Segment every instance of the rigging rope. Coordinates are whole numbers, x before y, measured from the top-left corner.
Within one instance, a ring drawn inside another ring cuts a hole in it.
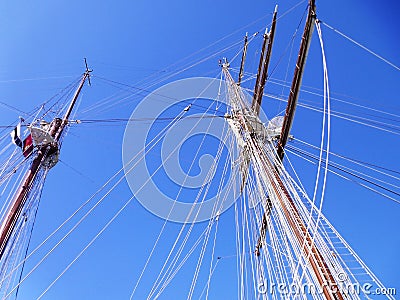
[[[319,21],[328,28],[332,30],[336,33],[338,33],[338,34],[361,48],[379,59],[397,70],[400,71],[400,67],[391,62],[365,46],[351,38],[347,35],[335,28],[331,26],[325,22]]]
[[[28,259],[36,252],[56,233],[63,227],[76,215],[98,194],[122,172],[126,166],[125,164],[121,169],[117,171],[114,175],[110,177],[108,181],[87,200],[56,229],[26,257],[26,259],[20,262],[10,273],[4,277],[7,278],[23,263]],[[101,203],[121,181],[123,181],[125,177],[123,175],[106,193],[98,202],[94,204],[94,205],[63,237],[31,270],[21,281],[20,284],[26,280],[36,268],[38,268],[49,255],[82,223],[89,214],[93,212],[96,207],[101,204]],[[142,151],[136,154],[127,164],[129,164],[140,155],[144,152],[143,156],[155,146],[167,132],[168,127],[166,127],[157,134],[156,137],[151,140]],[[129,173],[138,163],[137,161],[127,172]],[[182,117],[183,111],[177,116],[176,120]],[[144,149],[150,145],[149,149],[146,150]],[[2,283],[4,279],[0,281],[0,285]],[[11,290],[10,294],[13,292]]]
[[[400,193],[393,190],[382,185],[367,179],[350,171],[345,170],[344,168],[338,165],[329,163],[331,164],[328,165],[356,178],[389,192],[397,196],[400,196]],[[314,160],[318,160],[317,159],[314,154],[310,154],[305,151],[296,148],[292,146],[288,145],[288,149],[306,156]],[[400,204],[400,200],[398,200],[387,195],[379,193],[380,194],[394,201],[395,202]],[[367,188],[373,191],[376,191],[365,185],[363,185]]]
[[[158,236],[154,245],[146,262],[131,294],[130,298],[131,300],[133,296],[145,271],[150,260],[154,252],[160,238],[163,232],[173,208],[173,206],[164,222],[163,226]],[[190,171],[193,167],[195,162],[194,158],[191,162],[189,169],[185,176],[184,183],[187,179]],[[183,188],[183,184],[181,186],[176,197],[175,198],[174,204],[175,206],[176,201],[178,201],[179,196],[181,193]],[[199,153],[199,152],[204,141],[205,136],[203,136],[200,147],[198,147],[197,151],[194,157],[195,158],[196,158]],[[185,138],[182,140],[185,140],[199,123],[199,121],[198,121],[191,130],[187,133]],[[202,116],[206,117],[205,113],[209,110],[208,109],[212,107],[213,103],[211,103],[206,109]],[[207,129],[207,133],[212,123],[212,122],[211,121]],[[165,262],[165,264],[166,264],[169,258],[169,255]],[[161,275],[163,268],[162,268],[159,274]],[[173,247],[170,253],[172,253],[174,247]],[[207,182],[207,178],[206,177],[205,182]],[[180,233],[177,239],[179,239]],[[182,229],[182,231],[184,227],[183,225]],[[157,277],[156,282],[158,279]]]

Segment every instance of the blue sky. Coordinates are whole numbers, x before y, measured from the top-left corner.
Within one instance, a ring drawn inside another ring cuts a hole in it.
[[[269,23],[275,3],[270,1],[155,1],[39,1],[0,2],[0,101],[24,111],[29,111],[51,97],[83,72],[83,57],[87,57],[94,75],[139,87],[144,86],[143,79],[157,72],[160,77],[176,70],[178,61],[221,39],[217,44],[185,61],[189,62],[211,54],[241,39],[245,32],[254,33]],[[124,299],[128,298],[163,222],[144,209],[136,202],[132,202],[117,220],[49,292],[46,299]],[[121,167],[121,151],[124,126],[83,126],[73,126],[63,146],[60,163],[50,172],[45,188],[32,243],[37,245],[117,170]],[[399,259],[400,238],[397,233],[400,205],[335,176],[329,176],[324,213],[365,262],[387,286],[400,288]],[[400,72],[323,26],[331,90],[336,96],[355,103],[396,114],[394,125],[399,119],[398,89]],[[400,26],[397,14],[400,5],[395,1],[338,1],[317,1],[317,15],[321,20],[343,32],[395,64],[400,66],[398,37]],[[131,195],[127,185],[123,184],[76,233],[21,287],[19,299],[30,299],[37,297]],[[397,170],[399,166],[398,149],[400,142],[396,135],[337,119],[332,120],[332,151],[347,156]],[[273,77],[284,81],[289,58],[287,52],[279,62],[306,7],[304,2],[279,21],[271,65],[277,67]],[[320,115],[298,108],[292,133],[295,137],[318,144]],[[219,267],[212,299],[234,299],[236,294],[228,275],[235,271],[235,259],[226,259]],[[303,85],[322,89],[322,69],[318,41],[314,35]],[[170,79],[174,80],[194,76],[217,76],[220,70],[217,61],[221,56],[232,57],[241,47],[230,50]],[[118,90],[93,77],[91,87],[85,87],[80,107],[83,110]],[[233,214],[231,209],[220,219],[227,221],[220,231],[226,235],[225,244],[217,247],[216,256],[227,256],[235,254]],[[77,114],[77,118],[127,118],[141,99],[142,95],[98,115]],[[306,187],[311,191],[316,169],[293,157]],[[257,50],[262,42],[258,37],[250,47],[246,71],[254,73],[257,65]],[[18,118],[19,113],[0,104],[0,125],[8,125]],[[161,256],[155,259],[138,295],[143,295],[160,267]],[[262,107],[269,117],[276,115],[285,106],[266,98]],[[179,228],[177,224],[170,224],[169,231],[159,252],[166,252]],[[175,284],[167,293],[164,299],[181,298],[180,284]],[[291,79],[299,38],[294,43],[287,80]],[[295,5],[296,1],[278,3],[281,14]],[[183,282],[191,269],[183,269],[176,282]],[[280,94],[281,88],[267,84],[266,91]],[[340,111],[349,107],[334,102],[333,107]],[[299,100],[317,101],[303,93]],[[237,59],[231,66],[238,68]]]

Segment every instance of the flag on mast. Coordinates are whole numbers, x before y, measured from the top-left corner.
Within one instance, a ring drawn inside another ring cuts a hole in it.
[[[32,135],[30,134],[24,139],[23,143],[23,147],[22,148],[24,157],[28,157],[32,152],[33,150]]]
[[[12,142],[19,147],[22,148],[23,144],[20,137],[20,133],[21,123],[19,123],[10,134],[12,139]]]
[[[10,134],[12,139],[12,143],[13,143],[22,149],[22,150],[24,157],[27,157],[32,153],[33,149],[33,145],[32,136],[30,133],[22,142],[21,137],[21,121],[14,129]]]

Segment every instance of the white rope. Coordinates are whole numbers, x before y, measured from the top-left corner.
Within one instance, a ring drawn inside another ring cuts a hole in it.
[[[352,106],[363,109],[369,110],[383,114],[396,117],[399,117],[399,115],[392,112],[382,110],[380,107],[380,109],[367,106],[355,103],[345,100],[341,98],[331,96],[330,98],[332,102],[339,102],[347,105]],[[271,84],[275,84],[284,87],[290,88],[290,83],[284,80],[280,80],[276,78],[270,78],[269,81]],[[312,89],[320,91],[320,89],[313,87],[309,87],[306,89],[304,87],[299,90],[302,92],[312,95],[323,97],[323,95],[324,94],[311,91],[309,89]],[[350,98],[355,98],[350,96],[344,95]],[[283,97],[283,94],[279,96]],[[365,99],[361,101],[365,102]],[[335,94],[333,93],[331,92],[331,94]]]
[[[190,291],[189,290],[188,300],[192,298],[194,290],[195,285],[199,274],[202,261],[204,257],[205,252],[209,237],[209,234],[211,230],[211,226],[208,233],[208,234],[205,239],[201,254],[200,255],[196,268],[195,274],[193,277],[192,283]],[[225,162],[223,171],[221,175],[221,179],[218,187],[217,194],[217,195],[221,195],[223,187],[224,179],[227,174],[229,163],[227,159]],[[226,199],[228,194],[226,192],[225,196],[221,202],[220,206],[218,206],[218,201],[216,201],[214,206],[213,208],[212,215],[216,215],[215,220],[209,222],[216,222],[218,217],[219,219],[218,211],[222,209],[222,205],[223,205]],[[218,151],[222,153],[222,146]],[[224,143],[220,143],[221,147]],[[230,137],[228,136],[228,134],[226,138]],[[213,172],[214,170],[215,172],[215,166],[214,168]],[[225,123],[226,127],[227,123]],[[217,166],[217,164],[214,165]]]
[[[73,231],[93,212],[96,207],[102,203],[102,202],[120,182],[124,180],[125,176],[122,176],[90,210],[64,235],[56,245],[51,248],[46,254],[25,276],[18,285],[14,287],[14,290],[30,276],[34,270],[36,270],[41,264]],[[112,176],[110,178],[106,183],[87,200],[69,217],[55,230],[40,244],[22,261],[20,263],[16,268],[23,264],[29,258],[38,250],[57,232],[63,227],[80,211],[106,186],[120,173],[124,170],[124,166]],[[149,144],[152,146],[144,152],[145,154],[153,148],[161,139],[168,131],[171,127],[167,127],[160,131],[152,141],[150,141],[148,145],[134,156],[126,165],[130,164],[134,159],[138,157]],[[128,174],[140,161],[140,160],[127,171]],[[179,119],[182,116],[183,112],[182,112],[176,117],[175,121]],[[152,145],[151,144],[158,136],[158,140]],[[11,275],[11,273],[6,276],[6,278]]]
[[[193,222],[189,228],[187,233],[182,243],[177,252],[172,260],[170,265],[164,273],[159,282],[157,282],[161,275],[172,253],[176,246],[185,226],[183,226],[172,248],[171,249],[169,254],[160,274],[156,280],[151,291],[148,296],[149,300],[154,293],[164,280],[164,284],[160,288],[160,290],[156,296],[157,297],[161,294],[168,284],[176,274],[178,270],[173,271],[173,269],[176,265],[181,254],[185,246],[194,227],[195,223]],[[204,191],[204,196],[203,195],[200,204],[202,205],[209,190],[211,184],[207,184],[205,190],[204,190],[205,184],[201,187],[197,195],[193,205],[186,219],[185,225],[189,219],[193,210],[195,204],[198,203],[201,195]],[[217,152],[216,158],[208,173],[206,177],[205,182],[209,182],[215,171],[216,166],[220,156],[222,152],[222,146],[225,141],[220,143],[219,148]],[[213,208],[213,213],[217,212],[216,211],[216,202]],[[198,210],[196,214],[195,219],[196,220],[200,210]],[[213,220],[211,218],[210,222]],[[222,181],[219,183],[222,184]]]
[[[387,176],[396,180],[400,180],[400,177],[384,172],[365,163],[346,157],[336,153],[330,152],[331,155],[347,161],[348,162],[353,163],[364,168],[368,169],[381,174]],[[297,141],[305,145],[315,149],[319,148],[298,138],[294,140]],[[340,165],[341,167],[346,168],[346,166],[342,165]],[[350,169],[351,170],[357,172],[356,170]]]
[[[171,274],[173,268],[176,264],[185,244],[187,241],[195,223],[193,222],[190,227],[188,232],[183,242],[179,248],[175,256],[172,260],[170,265],[164,273],[160,280],[160,278],[176,246],[191,215],[196,204],[197,204],[204,189],[205,185],[203,184],[198,193],[190,211],[176,239],[158,276],[154,283],[152,288],[148,296],[149,299],[155,292],[157,288],[160,286],[161,282]],[[221,155],[224,142],[219,143],[216,158],[212,166],[207,174],[204,183],[209,182],[216,166],[218,159],[219,155]],[[203,201],[201,201],[201,206],[205,198],[210,185],[207,185],[205,193],[203,197]],[[211,121],[206,131],[206,133],[210,130],[212,123]],[[190,135],[191,131],[186,134],[186,137],[182,140],[184,140]],[[201,146],[197,150],[195,157],[197,156],[200,150]],[[204,141],[205,136],[204,134],[201,144],[202,145]],[[199,208],[195,217],[196,218],[200,211]],[[193,159],[191,166],[193,166],[194,161]],[[214,104],[212,102],[209,107],[210,107]],[[169,271],[169,275],[167,274]]]
[[[383,57],[379,55],[375,52],[371,50],[365,46],[351,38],[342,32],[334,28],[326,23],[321,21],[321,23],[325,25],[327,27],[340,35],[348,40],[361,48],[379,59],[387,64],[391,66],[397,70],[400,71],[400,67],[399,67],[393,63]]]
[[[122,212],[135,197],[135,195],[134,195],[125,202],[125,203],[113,216],[103,227],[96,235],[82,250],[74,259],[58,276],[42,293],[38,298],[39,299],[43,297],[47,292],[62,276],[65,272],[69,270],[69,269],[82,255],[94,242],[111,224]],[[161,164],[149,177],[138,190],[137,189],[136,195],[140,193],[140,192],[147,184],[157,172],[159,170],[160,170],[163,165]],[[172,157],[172,156],[175,151],[172,151],[165,159],[165,161]],[[179,145],[176,146],[175,150],[178,149],[185,140],[184,138]]]
[[[312,204],[314,204],[316,199],[317,192],[321,168],[323,162],[325,131],[325,122],[327,122],[326,127],[326,139],[325,162],[324,170],[322,187],[320,199],[320,203],[317,211],[318,213],[314,228],[311,228],[312,232],[312,239],[311,244],[313,245],[315,241],[317,231],[322,212],[322,209],[326,187],[326,181],[328,172],[328,168],[330,147],[330,100],[329,87],[328,74],[325,54],[324,47],[320,25],[318,20],[316,20],[315,23],[320,43],[322,57],[323,63],[324,85],[323,112],[323,117],[321,133],[321,140],[319,157],[314,192],[312,200]],[[309,219],[307,223],[307,230],[308,232],[312,219],[313,207],[309,215]],[[306,244],[306,238],[305,236],[303,243]],[[310,251],[307,258],[308,260],[311,253]]]
[[[351,178],[337,172],[330,169],[328,169],[328,171],[344,179],[354,183],[363,187],[386,198],[400,204],[400,200],[381,192],[367,185],[357,181],[352,180]],[[315,164],[314,162],[306,158],[300,154],[293,152],[288,149],[285,150],[287,151],[296,156],[297,156],[310,163]]]

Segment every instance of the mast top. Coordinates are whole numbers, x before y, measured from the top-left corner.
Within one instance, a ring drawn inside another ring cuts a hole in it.
[[[63,118],[63,122],[64,124],[63,126],[68,123],[68,120],[74,106],[81,90],[83,86],[86,79],[88,79],[89,86],[91,84],[90,79],[90,73],[94,70],[89,69],[88,66],[86,58],[84,58],[85,65],[86,69],[84,75],[83,73],[82,78],[79,85],[72,98],[69,106]],[[61,130],[61,132],[63,128],[62,126]]]
[[[314,25],[314,21],[316,18],[316,13],[315,0],[309,0],[309,3],[307,19],[305,25],[298,55],[295,69],[291,86],[287,105],[283,124],[280,137],[277,146],[277,152],[281,161],[284,156],[284,148],[286,145],[293,122],[295,112],[296,108],[301,84],[307,57],[311,41],[311,37],[313,32]]]
[[[94,70],[88,68],[87,60],[85,57],[84,60],[86,69],[84,75],[86,75],[87,76],[89,85],[91,85],[90,77],[90,73]]]
[[[315,0],[309,0],[309,5],[311,10],[314,15],[316,15],[316,11],[315,11],[316,9]]]

